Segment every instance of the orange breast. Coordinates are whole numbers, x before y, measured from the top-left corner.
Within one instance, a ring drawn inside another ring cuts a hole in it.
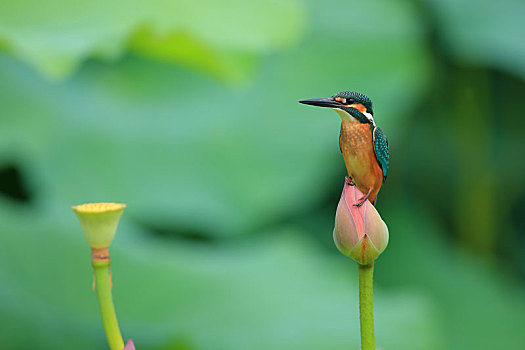
[[[373,141],[370,125],[362,123],[356,122],[345,122],[343,121],[341,125],[340,142],[341,150],[343,153],[354,154],[360,153],[369,150],[374,150],[372,145]]]
[[[382,183],[382,172],[374,153],[372,132],[369,124],[354,122],[347,122],[343,121],[341,125],[340,146],[348,173],[353,179],[360,191],[366,194],[371,188],[379,190]]]

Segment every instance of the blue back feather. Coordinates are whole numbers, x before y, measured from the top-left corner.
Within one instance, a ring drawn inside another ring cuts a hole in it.
[[[386,181],[389,165],[390,151],[389,153],[388,141],[386,136],[379,127],[372,126],[373,130],[374,147],[374,151],[378,162],[382,170],[383,174],[383,181]]]

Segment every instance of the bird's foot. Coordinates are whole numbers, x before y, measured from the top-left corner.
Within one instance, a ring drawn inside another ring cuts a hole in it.
[[[354,206],[359,207],[363,205],[366,202],[370,195],[372,191],[372,189],[370,189],[366,195],[362,197],[358,200],[358,203],[354,204]]]
[[[352,178],[348,176],[345,177],[345,181],[348,185],[353,186],[355,186],[355,183],[354,183]]]
[[[353,204],[354,206],[359,207],[363,205],[366,201],[367,200],[366,196],[361,198],[360,198],[358,202],[358,203]]]

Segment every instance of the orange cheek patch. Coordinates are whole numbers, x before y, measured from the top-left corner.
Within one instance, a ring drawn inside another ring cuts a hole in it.
[[[350,105],[345,105],[346,108],[351,107],[357,109],[359,112],[364,113],[366,112],[366,107],[364,105],[360,104],[352,104]]]

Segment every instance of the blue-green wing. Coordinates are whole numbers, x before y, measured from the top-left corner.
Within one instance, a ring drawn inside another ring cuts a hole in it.
[[[388,145],[388,141],[386,136],[379,127],[375,126],[373,131],[374,149],[375,154],[383,173],[383,181],[386,181],[389,164],[389,160],[390,154]]]

